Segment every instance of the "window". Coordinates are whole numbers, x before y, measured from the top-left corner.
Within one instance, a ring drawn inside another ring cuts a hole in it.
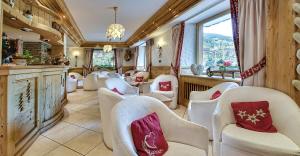
[[[139,46],[138,60],[137,63],[137,70],[141,71],[145,71],[146,67],[146,54],[145,56],[146,50],[146,46],[147,45],[143,44]]]
[[[115,60],[114,52],[105,52],[102,50],[98,49],[94,49],[93,54],[93,65],[98,67],[105,68],[112,68],[115,66],[115,62],[114,58]]]
[[[213,70],[219,70],[224,63],[224,61],[229,62],[232,64],[228,67],[226,67],[226,70],[237,70],[239,69],[236,55],[235,51],[233,38],[232,31],[232,27],[231,18],[230,14],[226,14],[209,20],[203,23],[201,23],[201,27],[203,28],[198,29],[203,31],[201,32],[200,33],[200,39],[201,37],[200,42],[200,48],[202,52],[202,63],[204,67],[204,71],[205,70],[210,67]]]

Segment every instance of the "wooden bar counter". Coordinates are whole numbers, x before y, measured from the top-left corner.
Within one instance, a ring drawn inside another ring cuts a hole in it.
[[[64,66],[0,66],[0,156],[7,156],[22,155],[42,132],[53,126],[63,118],[63,105],[67,102],[66,85],[66,76],[68,68]]]

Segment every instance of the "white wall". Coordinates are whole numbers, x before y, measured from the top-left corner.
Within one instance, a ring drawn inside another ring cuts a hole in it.
[[[173,58],[172,45],[172,36],[171,29],[167,31],[166,32],[159,36],[154,38],[154,45],[152,55],[152,65],[155,66],[171,66],[172,56]],[[158,45],[159,43],[162,44],[162,54],[161,63],[159,63],[159,58]]]
[[[68,47],[67,54],[67,55],[70,59],[70,63],[71,67],[75,67],[75,55],[78,55],[77,63],[77,67],[82,67],[85,63],[85,52],[84,48],[78,47],[70,47],[69,49]]]

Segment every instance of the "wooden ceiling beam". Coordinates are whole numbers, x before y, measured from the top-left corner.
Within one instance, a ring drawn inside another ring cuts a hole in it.
[[[128,43],[127,45],[126,42],[83,42],[85,43],[81,44],[81,47],[103,47],[103,46],[108,44],[113,46],[114,48],[118,48],[120,47],[125,48],[129,47]]]

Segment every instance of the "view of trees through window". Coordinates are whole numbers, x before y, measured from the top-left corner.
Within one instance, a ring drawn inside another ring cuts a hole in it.
[[[105,52],[99,49],[100,50],[96,49],[98,50],[94,50],[93,55],[93,65],[101,68],[111,68],[115,66],[115,60],[114,62],[115,57],[114,56],[114,52]]]
[[[234,46],[232,31],[232,26],[231,19],[230,15],[226,15],[221,17],[220,17],[203,24],[203,62],[204,68],[205,70],[210,67],[213,69],[218,69],[221,63],[221,66],[224,61],[228,62],[232,62],[230,66],[226,68],[228,70],[233,69],[231,70],[236,70],[240,67],[238,67],[237,59],[235,51]]]

